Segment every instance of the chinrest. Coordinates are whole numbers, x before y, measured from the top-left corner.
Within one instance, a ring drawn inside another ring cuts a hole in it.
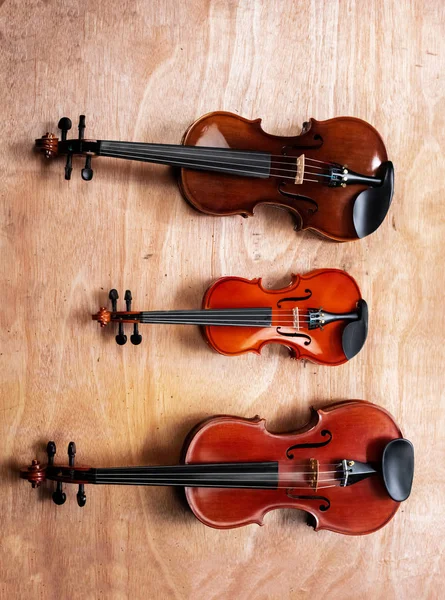
[[[382,177],[382,184],[377,187],[370,187],[359,194],[355,201],[353,209],[353,220],[355,231],[360,239],[372,233],[378,228],[385,218],[390,206],[392,199],[394,187],[394,168],[392,162],[388,161],[381,164],[379,175]]]
[[[343,351],[348,360],[354,357],[362,348],[367,338],[368,326],[368,308],[365,300],[361,299],[358,303],[358,320],[352,321],[344,328],[342,336],[342,345]]]
[[[391,498],[397,502],[401,502],[405,500],[409,497],[412,486],[414,470],[414,451],[412,443],[405,439],[399,438],[388,443],[384,450],[382,460],[382,474],[386,489]]]

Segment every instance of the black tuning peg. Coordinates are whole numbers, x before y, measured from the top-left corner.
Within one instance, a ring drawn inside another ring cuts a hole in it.
[[[84,507],[86,503],[86,494],[84,488],[84,484],[79,484],[79,487],[77,495],[77,502],[79,507]]]
[[[119,326],[118,333],[115,338],[116,341],[118,345],[122,345],[126,344],[127,340],[127,336],[124,333],[124,327],[122,322],[119,322]]]
[[[119,326],[118,333],[115,337],[115,339],[118,345],[124,345],[127,341],[127,337],[124,333],[124,326],[122,322],[119,322]],[[117,301],[119,297],[118,293],[116,289],[112,289],[109,293],[109,298],[112,304],[112,311],[115,312],[117,311]],[[125,295],[125,299],[127,302],[127,295]],[[128,307],[128,302],[127,305]]]
[[[69,465],[70,467],[74,467],[75,462],[76,450],[76,446],[74,442],[73,441],[69,443],[68,448]]]
[[[93,171],[91,167],[92,157],[91,155],[87,155],[86,160],[85,167],[83,168],[81,172],[81,176],[84,181],[90,181],[93,177]]]
[[[130,312],[131,310],[132,299],[132,295],[130,290],[126,290],[124,298],[126,303],[126,308],[127,312]]]
[[[85,122],[85,115],[80,115],[79,120],[78,131],[79,129],[79,140],[83,140],[84,138],[84,132],[86,127]]]
[[[118,345],[124,345],[127,341],[127,336],[124,334],[123,323],[119,321],[119,326],[118,335],[116,335],[115,339]],[[117,301],[119,297],[118,293],[116,289],[112,289],[109,293],[109,298],[112,304],[112,311],[117,313]]]
[[[69,180],[71,179],[72,165],[72,154],[70,153],[68,153],[65,168],[65,180]]]
[[[56,445],[54,441],[49,441],[47,445],[48,465],[51,466],[54,464],[54,459],[56,452]]]
[[[52,494],[52,498],[55,504],[59,505],[63,505],[65,503],[66,499],[66,494],[63,492],[62,487],[62,482],[58,481],[60,482],[57,482],[57,486],[56,491]]]
[[[112,312],[117,312],[117,300],[120,298],[116,289],[112,289],[109,293],[109,298],[112,304]]]
[[[138,327],[138,323],[135,323],[134,325],[134,329],[133,333],[130,337],[130,340],[133,345],[139,345],[142,341],[142,336],[143,335],[139,334]]]
[[[138,328],[138,323],[134,323],[134,329],[133,333],[130,337],[130,340],[133,345],[138,345],[142,342],[142,337],[139,333]],[[126,306],[126,310],[129,312],[131,311],[132,297],[131,291],[130,290],[126,290],[125,295]]]
[[[60,119],[58,124],[58,128],[61,129],[61,141],[66,141],[67,136],[67,132],[72,128],[72,124],[71,120],[67,117],[64,117]]]

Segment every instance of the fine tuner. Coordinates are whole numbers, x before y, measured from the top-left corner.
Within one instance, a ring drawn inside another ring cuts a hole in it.
[[[118,292],[115,288],[110,291],[111,311],[103,306],[92,317],[102,328],[112,323],[118,323],[117,343],[122,346],[128,341],[124,329],[124,323],[133,324],[133,332],[129,341],[138,346],[142,340],[138,324],[189,325],[201,326],[207,343],[219,353],[230,356],[251,352],[259,354],[266,344],[275,343],[286,346],[293,357],[327,365],[339,365],[354,357],[361,349],[366,341],[368,328],[368,308],[354,279],[344,271],[333,269],[319,269],[303,276],[294,274],[289,286],[279,289],[267,289],[262,286],[261,279],[249,280],[237,277],[223,277],[210,286],[205,293],[201,310],[172,310],[132,311],[132,295],[129,289],[125,293],[126,311],[117,311]]]
[[[98,156],[172,166],[177,169],[180,190],[187,201],[201,213],[216,216],[235,215],[252,216],[257,205],[268,204],[288,210],[296,220],[296,229],[310,229],[337,241],[355,240],[364,237],[377,229],[384,220],[392,200],[394,181],[394,170],[380,135],[369,123],[352,117],[340,117],[324,121],[312,119],[304,124],[300,135],[285,137],[270,135],[261,128],[261,119],[251,121],[227,112],[214,112],[203,116],[190,126],[183,137],[182,145],[89,139],[84,139],[85,115],[80,115],[78,139],[67,139],[67,134],[72,126],[70,119],[64,116],[58,123],[61,134],[60,140],[52,133],[47,133],[35,141],[37,149],[48,158],[66,154],[65,178],[70,180],[73,155],[86,156],[86,161],[81,173],[83,179],[89,181],[93,178],[92,157]]]

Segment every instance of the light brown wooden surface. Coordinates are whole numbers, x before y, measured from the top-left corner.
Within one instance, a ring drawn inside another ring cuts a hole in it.
[[[3,1],[0,8],[1,42],[1,306],[0,349],[1,563],[0,589],[3,598],[173,598],[177,599],[356,598],[440,598],[444,587],[445,431],[443,383],[443,262],[445,153],[444,45],[444,4],[440,0],[355,2],[229,1]],[[269,513],[265,525],[229,531],[210,530],[196,520],[170,489],[88,487],[86,508],[78,508],[73,487],[63,508],[50,502],[50,487],[36,491],[18,478],[18,470],[36,456],[43,459],[47,440],[56,440],[59,460],[65,460],[68,441],[76,440],[79,461],[96,466],[176,462],[185,434],[199,419],[218,413],[265,416],[272,430],[294,429],[306,420],[310,407],[348,398],[363,398],[381,404],[392,413],[417,451],[413,493],[388,526],[372,535],[355,539],[309,529],[298,511]],[[94,179],[89,184],[80,179],[81,161],[75,161],[71,183],[63,180],[63,160],[46,163],[32,149],[34,138],[56,128],[60,116],[71,116],[75,135],[79,113],[86,114],[88,135],[101,138],[177,143],[188,125],[201,114],[221,108],[251,118],[262,117],[265,130],[279,134],[296,133],[308,117],[323,119],[345,114],[367,119],[381,132],[396,169],[396,191],[391,213],[377,233],[361,242],[339,245],[293,231],[290,216],[270,208],[259,210],[255,218],[211,218],[197,214],[183,201],[168,168],[101,159],[93,161]],[[283,349],[270,348],[261,356],[227,358],[211,352],[194,328],[144,326],[142,346],[116,347],[112,331],[100,331],[89,315],[105,302],[109,287],[132,290],[136,308],[197,308],[207,284],[221,275],[262,276],[270,287],[287,283],[291,273],[322,267],[343,267],[356,278],[371,309],[370,334],[364,350],[346,366],[330,368],[290,361]]]

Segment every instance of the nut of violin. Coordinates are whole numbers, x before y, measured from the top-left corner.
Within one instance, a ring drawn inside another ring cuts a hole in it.
[[[104,307],[101,307],[98,312],[94,315],[92,317],[93,320],[97,320],[101,327],[105,327],[111,320],[111,312]]]

